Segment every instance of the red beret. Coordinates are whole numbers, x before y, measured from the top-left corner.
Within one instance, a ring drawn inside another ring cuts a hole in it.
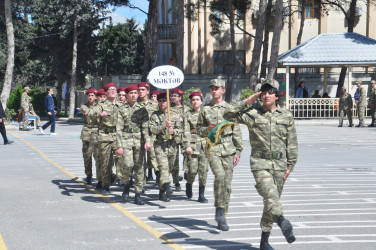
[[[175,93],[179,94],[183,96],[184,95],[184,91],[180,89],[176,88],[172,90],[171,91],[172,94]]]
[[[125,90],[125,91],[127,94],[131,91],[134,90],[138,90],[138,89],[137,85],[132,85],[128,86]]]
[[[96,96],[105,95],[105,93],[104,89],[100,89],[96,92]]]
[[[201,97],[202,99],[202,93],[199,91],[195,91],[197,92],[193,92],[189,95],[189,99],[192,99],[192,97],[197,96]]]
[[[93,88],[90,88],[92,89],[88,89],[86,92],[86,96],[87,95],[91,93],[96,94],[97,90]]]
[[[108,83],[104,86],[104,90],[105,92],[111,87],[115,87],[116,89],[116,85],[113,83]]]
[[[145,82],[141,82],[137,84],[138,88],[143,87],[150,89],[150,84]]]
[[[163,92],[160,92],[157,96],[157,100],[166,99],[167,99],[167,94]]]
[[[125,91],[126,88],[124,87],[119,87],[117,91],[118,94],[120,91]]]
[[[155,90],[153,91],[151,91],[151,95],[157,95],[162,92]]]

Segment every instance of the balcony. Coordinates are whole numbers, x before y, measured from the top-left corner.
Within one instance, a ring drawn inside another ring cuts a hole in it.
[[[176,41],[177,35],[177,25],[175,24],[158,24],[158,38],[159,42],[166,43],[172,42]]]

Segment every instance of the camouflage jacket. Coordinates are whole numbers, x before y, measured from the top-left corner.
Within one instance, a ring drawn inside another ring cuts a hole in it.
[[[221,156],[226,156],[236,154],[241,157],[241,152],[243,148],[242,143],[242,137],[240,128],[239,123],[225,129],[221,137],[221,142],[212,147],[210,153]],[[210,123],[218,124],[226,120],[223,116],[224,112],[230,105],[224,101],[220,104],[214,104],[213,102],[202,108],[199,114],[197,125],[197,129],[200,136],[206,139],[210,131],[209,131],[208,127]]]
[[[345,94],[343,94],[339,99],[339,109],[341,110],[345,110],[350,109],[350,111],[353,107],[353,101],[351,95],[352,94],[347,93]]]
[[[288,169],[292,171],[296,163],[298,155],[298,145],[296,131],[293,116],[288,110],[278,107],[273,113],[263,107],[256,109],[248,108],[242,100],[227,109],[224,114],[225,119],[247,125],[249,132],[249,138],[252,150],[250,160],[252,170],[271,169],[280,170],[284,170]]]
[[[31,100],[27,93],[25,92],[24,92],[21,97],[21,103],[20,105],[23,111],[24,110],[30,111],[30,108]]]
[[[177,135],[175,135],[175,140],[177,144],[182,144],[183,142],[184,127],[185,113],[190,109],[189,107],[185,105],[181,106],[178,106],[174,104],[171,104],[171,113],[174,113],[178,115],[179,117],[180,124],[179,127],[180,131],[179,132],[179,136]]]
[[[108,100],[106,100],[97,104],[93,109],[89,111],[89,115],[93,115],[97,117],[99,120],[98,141],[103,142],[112,142],[116,141],[116,125],[118,121],[118,111],[120,107],[124,105],[124,104],[116,100],[114,104]],[[100,114],[105,111],[107,114],[107,116],[103,117],[100,116]]]
[[[181,137],[182,135],[180,134],[182,130],[181,128],[181,124],[180,119],[177,113],[172,112],[170,113],[170,117],[174,131],[174,134],[172,135],[172,139],[169,139],[167,128],[164,127],[165,122],[168,120],[168,114],[160,110],[158,110],[153,113],[149,121],[149,128],[152,134],[156,136],[156,139],[155,144],[162,143],[169,141],[175,142],[176,144],[175,138],[177,137]]]
[[[80,139],[86,141],[91,141],[95,142],[98,141],[98,133],[99,121],[98,117],[94,116],[93,113],[90,115],[85,115],[86,112],[95,109],[97,105],[97,103],[93,104],[95,105],[91,105],[88,103],[81,105],[80,109],[84,119],[84,124],[81,133]]]
[[[116,126],[116,135],[117,143],[116,141],[117,148],[130,148],[134,147],[138,149],[141,147],[143,142],[150,142],[149,129],[148,130],[149,117],[148,113],[145,107],[136,102],[133,106],[129,103],[120,107],[118,114],[118,120]]]
[[[372,88],[371,88],[369,100],[369,105],[372,106],[376,106],[376,87]]]
[[[206,139],[199,136],[197,129],[197,123],[199,115],[199,111],[195,111],[193,108],[186,112],[184,127],[185,125],[183,139],[184,145],[191,147],[193,149],[193,153],[191,154],[197,155],[205,153]]]

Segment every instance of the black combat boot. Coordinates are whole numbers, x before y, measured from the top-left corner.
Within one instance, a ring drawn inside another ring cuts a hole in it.
[[[199,195],[198,202],[204,203],[208,203],[208,201],[205,197],[204,194],[205,190],[205,186],[200,186],[199,189]]]
[[[121,179],[119,179],[118,182],[118,186],[120,187],[124,187],[125,185],[124,181]]]
[[[133,178],[134,180],[134,176],[132,173],[130,180],[130,186],[131,188],[134,187],[134,183]]]
[[[156,184],[159,185],[160,177],[160,172],[158,171],[155,172],[156,176]]]
[[[124,187],[122,195],[122,197],[124,201],[128,201],[129,197],[129,194],[130,188],[129,184],[126,184]]]
[[[103,188],[102,191],[102,195],[106,196],[110,195],[110,193],[109,188]]]
[[[135,194],[135,196],[134,203],[138,205],[144,205],[144,202],[141,197],[141,194]]]
[[[163,186],[164,189],[166,193],[166,197],[169,198],[170,198],[171,194],[172,196],[173,191],[171,187],[170,188],[170,183],[165,183]]]
[[[152,181],[153,179],[152,168],[148,168],[148,172],[146,180],[148,181]]]
[[[277,217],[276,221],[279,227],[281,228],[282,232],[286,239],[288,243],[291,243],[295,241],[295,237],[293,234],[293,228],[290,222],[282,216],[278,216],[280,217]]]
[[[192,198],[193,195],[192,190],[192,184],[188,183],[186,183],[186,194],[187,198]]]
[[[116,174],[112,174],[111,177],[111,185],[115,184],[116,182],[116,178],[117,180]]]
[[[375,126],[372,122],[369,126],[368,124],[368,127],[375,127]]]
[[[161,200],[165,202],[169,202],[170,200],[171,199],[166,197],[166,193],[165,190],[160,189],[159,194],[159,200]]]
[[[260,250],[274,250],[270,245],[268,241],[269,240],[270,232],[262,232],[260,244]]]
[[[227,225],[225,216],[224,215],[224,209],[219,207],[217,207],[216,210],[215,220],[217,221],[218,225],[218,229],[222,230],[223,231],[227,231],[229,230],[229,226]]]
[[[102,182],[100,181],[99,180],[96,186],[96,189],[102,189]]]
[[[181,187],[179,182],[175,184],[175,191],[179,192],[180,190],[181,192]]]
[[[92,177],[87,176],[86,179],[85,183],[89,185],[92,183]]]

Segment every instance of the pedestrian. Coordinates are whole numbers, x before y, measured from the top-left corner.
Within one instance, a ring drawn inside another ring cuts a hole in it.
[[[319,95],[319,90],[315,90],[314,95],[312,95],[312,98],[321,98],[320,93]]]
[[[28,131],[32,130],[28,128],[29,116],[33,116],[36,117],[36,123],[35,125],[38,129],[40,126],[40,118],[35,112],[32,105],[30,96],[27,94],[30,92],[30,88],[26,86],[24,89],[24,92],[21,97],[21,104],[20,104],[22,112],[22,118],[23,126],[22,124],[23,131]]]
[[[251,147],[252,149],[250,159],[251,170],[256,182],[256,189],[259,195],[263,197],[264,207],[260,225],[262,232],[260,245],[260,249],[272,249],[268,242],[270,234],[272,230],[273,223],[276,222],[281,229],[288,243],[295,242],[292,225],[288,220],[284,218],[282,206],[280,202],[280,198],[283,187],[289,175],[293,170],[297,160],[298,154],[298,148],[296,131],[293,116],[291,112],[278,106],[276,102],[280,99],[279,90],[266,82],[262,87],[260,92],[252,95],[246,99],[230,106],[224,113],[224,118],[230,121],[245,124],[248,128]],[[263,103],[262,107],[253,109],[249,106],[256,102],[257,97],[261,97]]]
[[[354,95],[355,102],[356,104],[356,108],[359,120],[359,124],[355,127],[359,127],[361,128],[365,126],[364,119],[364,114],[367,100],[366,99],[366,93],[363,87],[362,88],[362,84],[360,81],[356,81],[357,89]]]
[[[214,194],[215,202],[214,204],[216,209],[215,218],[218,224],[218,228],[223,231],[228,231],[229,227],[226,222],[226,217],[228,213],[231,191],[231,185],[233,174],[233,169],[239,162],[242,149],[242,137],[240,128],[238,124],[232,124],[232,125],[223,130],[219,140],[214,140],[218,143],[212,146],[209,151],[207,147],[207,154],[210,167],[215,176],[214,185]],[[209,86],[212,98],[212,102],[201,109],[199,115],[197,123],[197,129],[200,136],[206,138],[211,132],[219,128],[225,120],[223,116],[224,111],[229,107],[229,104],[223,100],[223,96],[225,93],[225,82],[220,79],[214,79],[210,81]]]
[[[187,165],[184,170],[187,182],[186,185],[186,196],[191,199],[193,195],[192,190],[192,186],[197,174],[198,174],[199,184],[199,192],[198,201],[202,203],[207,203],[208,201],[205,197],[205,188],[207,180],[208,168],[208,162],[205,153],[206,143],[206,139],[199,136],[197,132],[197,122],[203,99],[201,91],[195,91],[190,94],[189,98],[191,102],[192,108],[186,112],[185,126],[184,133],[183,141],[186,146],[185,151],[187,155]]]
[[[158,165],[159,172],[157,176],[159,176],[159,199],[165,202],[169,202],[173,191],[170,185],[170,180],[169,176],[174,166],[177,148],[177,142],[176,144],[174,133],[179,134],[180,130],[179,131],[178,127],[180,123],[178,114],[171,111],[170,117],[168,117],[167,97],[166,93],[159,93],[157,97],[158,102],[159,110],[154,112],[151,116],[149,122],[149,128],[152,134],[156,136],[155,141],[153,145]]]
[[[296,98],[311,98],[311,96],[308,88],[305,84],[305,81],[301,81],[299,84],[299,86],[296,92]]]
[[[340,114],[339,123],[338,127],[342,127],[343,123],[343,119],[347,116],[349,121],[349,127],[353,127],[352,113],[353,103],[352,99],[351,94],[347,93],[347,91],[346,87],[343,87],[342,90],[342,94],[340,98],[339,99],[339,108]]]
[[[11,144],[15,141],[12,141],[7,138],[5,124],[5,119],[6,115],[2,105],[1,99],[0,101],[0,132],[3,138],[4,144],[5,145]]]
[[[376,113],[376,82],[375,80],[371,80],[371,88],[369,100],[370,113],[371,117],[371,124],[367,126],[369,127],[375,127]]]
[[[50,131],[50,135],[57,135],[57,133],[55,133],[55,116],[56,114],[54,101],[52,96],[54,93],[53,89],[51,88],[47,88],[47,94],[45,98],[44,103],[45,111],[46,111],[48,115],[49,121],[39,128],[41,134],[44,134],[44,130],[48,127],[51,126]]]

